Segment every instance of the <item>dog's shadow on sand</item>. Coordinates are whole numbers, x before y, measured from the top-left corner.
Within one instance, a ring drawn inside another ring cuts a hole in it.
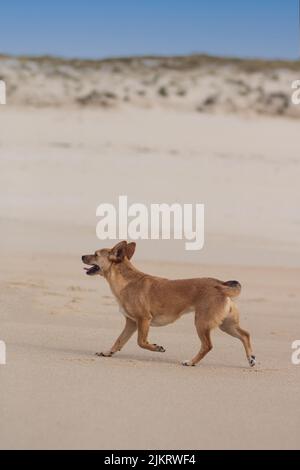
[[[205,367],[207,369],[224,369],[255,370],[251,369],[246,365],[244,366],[240,365],[211,363],[207,362],[202,362],[198,364],[194,367],[187,367],[182,365],[183,360],[177,359],[170,359],[163,357],[143,357],[132,354],[123,354],[119,356],[111,357],[99,357],[94,354],[93,356],[97,361],[101,361],[101,360],[109,362],[111,361],[131,363],[131,364],[135,363],[140,365],[144,364],[161,365],[170,365],[178,367],[179,366],[183,369],[192,369],[194,370]]]
[[[230,369],[252,371],[258,371],[258,368],[251,369],[246,366],[220,363],[202,362],[193,367],[185,367],[182,365],[183,359],[170,359],[165,354],[161,355],[153,352],[154,356],[140,356],[135,354],[121,353],[113,357],[98,357],[94,351],[84,351],[80,349],[69,348],[63,348],[53,345],[44,345],[19,343],[14,345],[26,350],[39,350],[39,352],[47,354],[52,353],[61,354],[60,360],[89,364],[94,364],[98,362],[102,364],[115,365],[122,363],[126,363],[129,365],[147,365],[174,366],[189,370],[189,369],[196,370],[200,368],[211,369]],[[58,356],[54,357],[57,361]]]
[[[255,367],[249,367],[249,365],[235,364],[217,363],[213,363],[209,361],[199,362],[196,366],[188,367],[182,364],[183,360],[178,359],[156,358],[140,357],[133,355],[128,354],[124,354],[121,356],[117,356],[114,358],[96,357],[96,359],[104,359],[118,360],[121,362],[134,363],[151,365],[170,366],[170,365],[178,367],[185,370],[196,370],[203,369],[212,371],[219,370],[233,370],[247,372],[252,373],[263,372],[263,370],[258,363]]]

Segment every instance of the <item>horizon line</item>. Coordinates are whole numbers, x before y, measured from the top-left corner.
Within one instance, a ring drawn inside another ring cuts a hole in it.
[[[195,52],[180,54],[147,54],[117,55],[97,57],[79,56],[69,56],[49,53],[39,54],[32,54],[0,52],[0,58],[8,58],[10,57],[22,59],[41,59],[45,58],[69,61],[97,62],[139,59],[172,59],[192,57],[204,57],[214,59],[241,61],[281,62],[300,62],[300,57],[291,58],[275,57],[246,56],[219,54],[219,55],[202,52]]]

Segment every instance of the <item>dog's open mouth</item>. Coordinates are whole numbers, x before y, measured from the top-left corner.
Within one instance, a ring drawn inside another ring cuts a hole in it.
[[[90,268],[84,267],[85,270],[87,275],[91,275],[95,274],[100,271],[100,267],[96,265],[92,265]]]

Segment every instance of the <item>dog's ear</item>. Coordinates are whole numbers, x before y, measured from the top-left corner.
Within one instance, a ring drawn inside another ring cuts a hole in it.
[[[122,241],[113,247],[109,255],[109,260],[118,263],[122,261],[127,254],[126,251],[127,247],[127,243],[126,241]]]
[[[128,243],[126,249],[126,255],[129,261],[131,259],[134,253],[136,248],[136,243],[134,242],[130,242],[132,243]]]

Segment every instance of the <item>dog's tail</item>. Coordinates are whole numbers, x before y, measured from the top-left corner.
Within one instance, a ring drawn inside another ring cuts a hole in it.
[[[221,285],[218,287],[220,287],[223,293],[229,297],[236,297],[240,294],[241,290],[241,285],[238,281],[234,280],[229,280],[231,281],[221,282]]]

